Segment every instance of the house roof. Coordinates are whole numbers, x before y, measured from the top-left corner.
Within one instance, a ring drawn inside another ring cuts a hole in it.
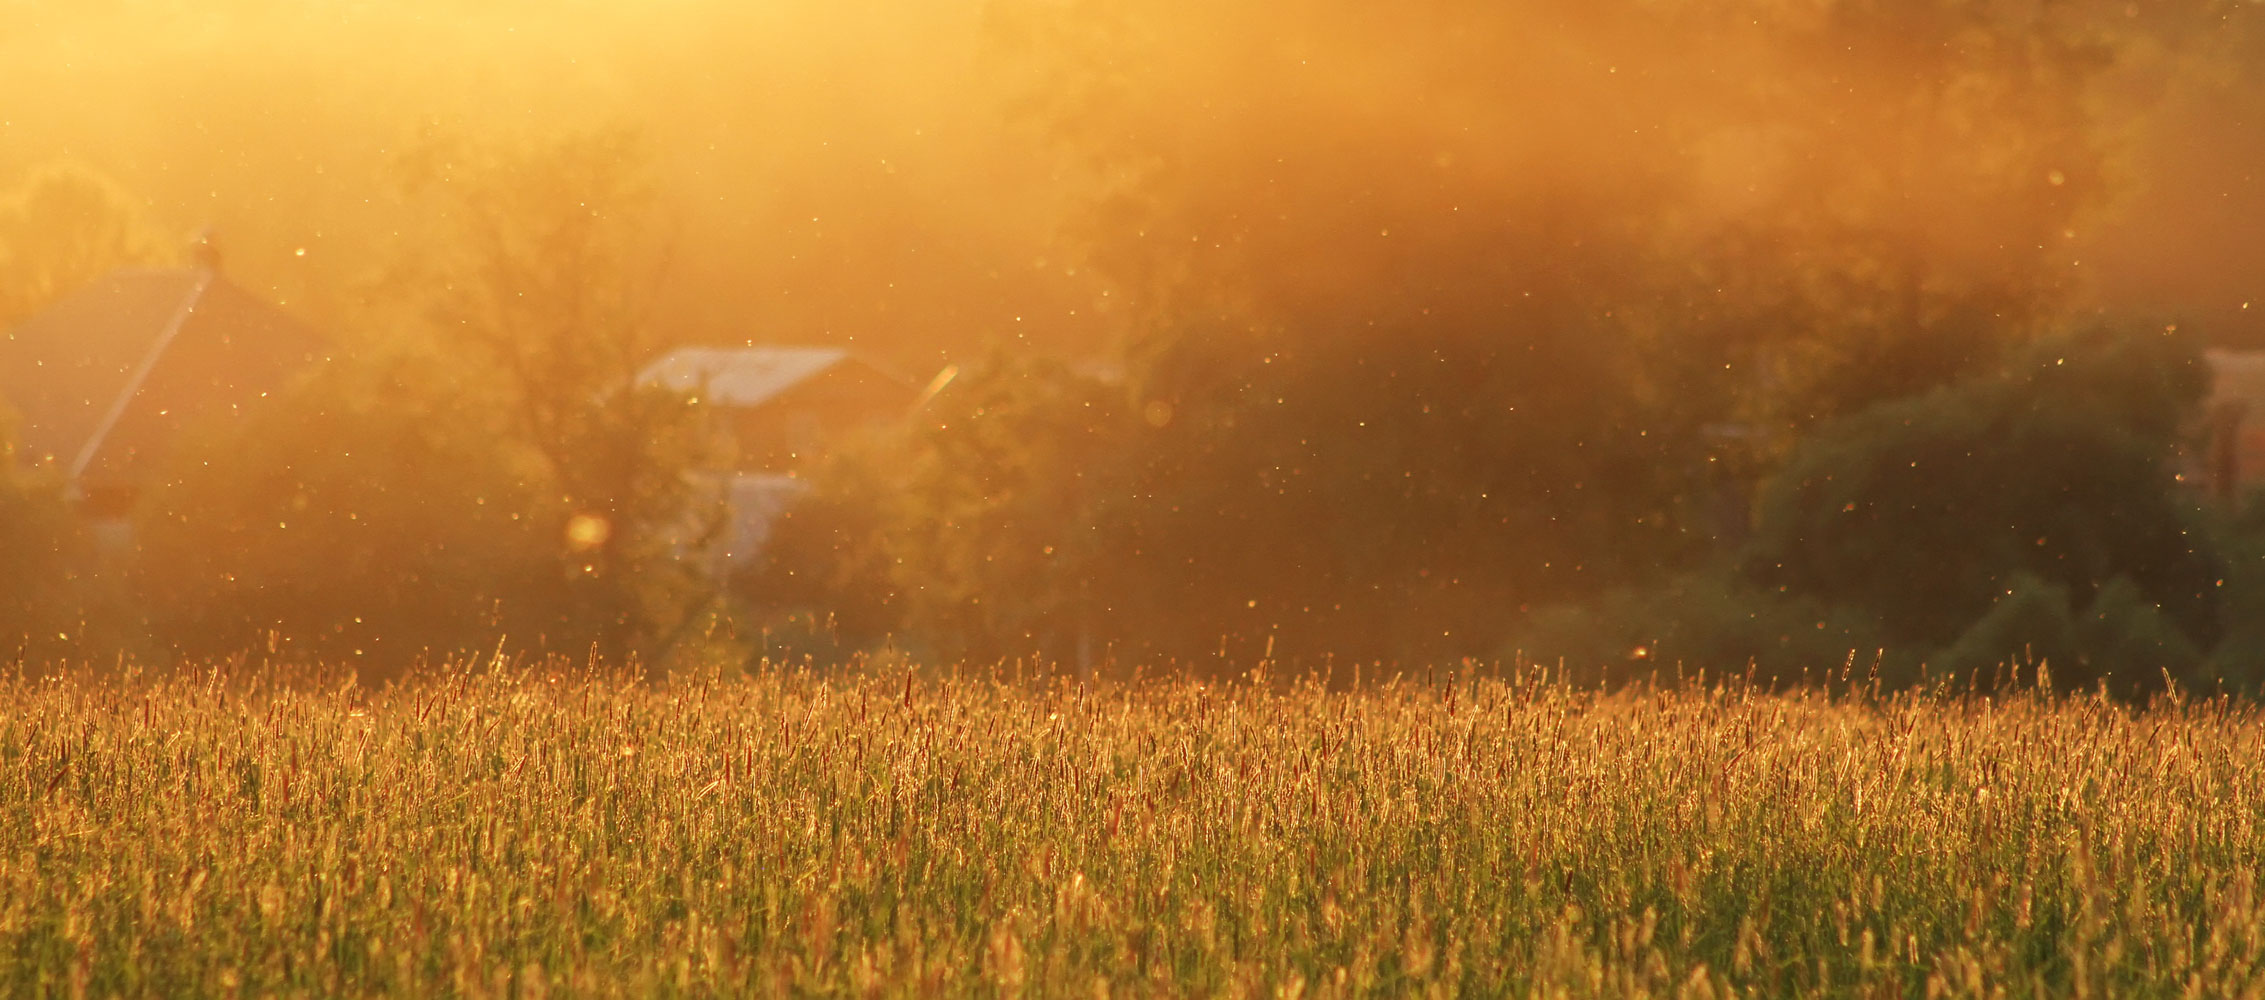
[[[733,348],[690,347],[673,350],[652,362],[638,374],[637,383],[687,394],[696,394],[712,405],[745,408],[758,407],[815,376],[852,360],[846,350],[804,347],[755,347]]]
[[[75,478],[123,476],[164,449],[185,421],[211,414],[232,412],[283,386],[292,374],[322,357],[322,340],[292,318],[207,267],[184,269],[130,269],[117,271],[39,313],[0,338],[0,397],[18,412],[21,451],[34,460],[52,461]]]
[[[2213,378],[2211,395],[2213,399],[2223,401],[2239,400],[2248,403],[2265,402],[2265,350],[2210,349],[2204,353]]]

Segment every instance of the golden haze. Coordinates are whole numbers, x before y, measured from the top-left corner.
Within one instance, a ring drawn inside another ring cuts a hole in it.
[[[1296,199],[1328,194],[1365,209],[1321,234],[1341,243],[1443,191],[1554,189],[1569,178],[1607,202],[1640,190],[1677,201],[1686,220],[1744,213],[1788,196],[1825,198],[1830,211],[1894,211],[1923,222],[1923,239],[1980,259],[2027,238],[1976,207],[1994,204],[1927,172],[1945,150],[1873,147],[1912,139],[1874,119],[1912,65],[1795,65],[1778,41],[1814,4],[1663,4],[1635,13],[1561,2],[1508,5],[1479,18],[1450,5],[1067,4],[668,0],[640,3],[405,0],[399,3],[118,0],[72,3],[0,3],[0,182],[56,161],[79,162],[118,180],[166,234],[219,227],[234,271],[333,328],[357,327],[385,270],[439,230],[395,183],[398,156],[435,132],[505,146],[596,129],[628,129],[647,149],[669,250],[662,319],[673,339],[853,342],[920,365],[995,337],[1028,337],[1071,349],[1105,349],[1123,329],[1126,274],[1094,246],[1124,242],[1123,220],[1092,209],[1147,167],[1136,158],[1179,141],[1193,166],[1246,172]],[[2244,237],[2265,214],[2243,128],[2258,109],[2246,66],[2200,72],[2159,51],[2126,60],[2102,100],[2140,107],[2111,138],[2104,199],[2066,241],[2067,266],[2110,307],[2177,307],[2247,337],[2263,250]],[[1375,186],[1371,159],[1387,153],[1441,173]],[[1341,246],[1344,273],[1370,273],[1369,247]],[[1244,228],[1262,224],[1269,205],[1224,205]],[[2248,30],[2237,4],[2218,35]]]

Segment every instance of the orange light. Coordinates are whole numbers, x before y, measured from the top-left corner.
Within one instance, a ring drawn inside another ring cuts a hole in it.
[[[611,536],[611,523],[602,516],[589,513],[579,513],[568,520],[565,532],[566,539],[571,549],[578,552],[592,551],[602,547]]]

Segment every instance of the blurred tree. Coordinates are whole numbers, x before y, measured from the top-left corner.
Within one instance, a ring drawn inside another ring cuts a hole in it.
[[[1892,644],[1931,648],[1951,643],[1992,609],[2021,574],[2068,592],[2063,606],[2091,606],[2114,586],[2133,588],[2201,646],[2216,640],[2220,629],[2215,588],[2219,565],[2201,530],[2199,496],[2176,485],[2172,466],[2184,417],[2199,400],[2207,379],[2193,338],[2165,334],[2127,335],[2096,331],[2039,342],[2001,370],[1827,423],[1800,444],[1762,496],[1757,531],[1746,559],[1755,579],[1818,600],[1875,614]]]
[[[1728,526],[1716,496],[1767,470],[1810,423],[1991,370],[2056,316],[2073,282],[2058,245],[2072,220],[2107,190],[2093,84],[2134,33],[2105,30],[2121,5],[2036,9],[1974,3],[1691,4],[1654,12],[1559,0],[1508,4],[1443,0],[1388,14],[1343,0],[1275,4],[1154,2],[999,4],[995,32],[1031,56],[1033,109],[1100,185],[1082,234],[1090,259],[1134,307],[1134,403],[1170,416],[1142,445],[1127,530],[1165,634],[1206,646],[1223,636],[1362,657],[1492,652],[1522,607],[1591,595],[1691,564]]]
[[[1157,645],[1184,653],[1226,647],[1248,658],[1271,644],[1284,656],[1427,657],[1492,652],[1519,606],[1586,593],[1674,564],[1692,547],[1680,501],[1690,472],[1673,457],[1690,445],[1631,360],[1640,335],[1615,319],[1536,307],[1532,314],[1487,310],[1466,318],[1398,317],[1374,324],[1332,324],[1319,317],[1281,331],[1168,336],[1151,343],[1135,387],[1145,430],[1119,521],[1121,554],[1113,566],[1144,581],[1141,620],[1158,624]]]
[[[1733,88],[1735,103],[1697,139],[1693,181],[1738,204],[1738,213],[1689,228],[1699,287],[1711,292],[1697,332],[1707,356],[1740,367],[1757,379],[1741,415],[1788,429],[1929,389],[1990,366],[2061,318],[2080,275],[2064,250],[2080,221],[2110,195],[2110,145],[2133,111],[2101,91],[2128,52],[2156,41],[2117,4],[2077,2],[2046,9],[1963,1],[1882,5],[1850,0],[1819,5],[1805,16],[1779,9],[1749,30],[1717,22],[1709,33],[1763,46],[1776,73],[1747,77]]]
[[[2085,642],[2079,631],[2069,588],[2022,571],[2010,574],[1985,611],[1952,642],[1931,656],[1930,667],[1952,683],[1985,690],[2001,687],[2028,672],[2030,678],[2041,664],[2065,686],[2083,676],[2072,677],[2084,654]]]
[[[153,263],[160,259],[157,240],[132,201],[122,190],[101,175],[74,165],[58,165],[35,171],[16,190],[0,196],[0,330],[5,330],[45,306],[121,266]]]
[[[622,132],[598,132],[500,152],[438,137],[415,149],[402,163],[405,188],[440,216],[436,245],[419,250],[421,273],[403,277],[426,291],[438,351],[464,365],[455,390],[492,401],[502,418],[494,430],[536,457],[528,485],[557,498],[529,514],[548,519],[580,618],[597,630],[603,650],[616,655],[665,643],[715,597],[715,587],[691,558],[718,525],[712,497],[703,502],[689,475],[709,458],[698,412],[685,398],[636,386],[635,377],[664,344],[648,318],[667,255],[651,246],[655,229],[636,140]]]
[[[2038,340],[1997,370],[1821,423],[1799,443],[1763,492],[1756,530],[1736,565],[1630,587],[1590,602],[1554,606],[1517,630],[1521,652],[1616,676],[1673,663],[1720,672],[1751,666],[1762,678],[1823,680],[1854,660],[1861,679],[1877,657],[1881,682],[1893,687],[1918,681],[1922,665],[1936,676],[1988,686],[2044,663],[2064,689],[2108,680],[2119,695],[2157,689],[2166,675],[2188,685],[2220,679],[2245,687],[2256,679],[2241,653],[2255,646],[2244,603],[2254,601],[2255,551],[2238,531],[2213,530],[2195,492],[2177,484],[2174,464],[2206,378],[2193,337],[2096,331]]]
[[[936,395],[905,435],[842,453],[818,473],[816,495],[790,510],[776,529],[762,569],[747,582],[751,596],[772,606],[817,607],[834,614],[849,634],[869,642],[901,628],[940,656],[984,660],[1032,654],[1066,664],[1093,662],[1126,622],[1144,630],[1150,624],[1119,615],[1131,539],[1110,530],[1131,456],[1134,430],[1121,389],[1051,362],[997,352]]]
[[[1887,645],[1875,617],[1854,609],[1834,607],[1814,598],[1761,587],[1728,567],[1710,566],[1702,570],[1616,590],[1586,602],[1548,605],[1520,624],[1507,657],[1562,666],[1581,680],[1610,684],[1649,677],[1744,675],[1764,685],[1878,683],[1890,688],[1914,681],[1925,651]]]
[[[14,444],[13,415],[0,400],[0,663],[47,648],[66,648],[84,623],[82,578],[88,542],[65,497],[60,479],[45,471],[28,469],[19,463]]]
[[[2223,562],[2224,573],[2217,589],[2222,601],[2222,634],[2195,678],[2196,684],[2221,684],[2238,691],[2257,692],[2265,687],[2265,492],[2252,492],[2237,508],[2213,510],[2208,537]]]
[[[2191,688],[2218,680],[2185,629],[2174,622],[2130,580],[2120,577],[2108,582],[2080,611],[2068,588],[2017,572],[1988,612],[1930,660],[1930,668],[1952,680],[1983,688],[2035,680],[2042,672],[2060,689],[2081,691],[2104,685],[2113,694],[2133,696],[2161,690],[2166,680]]]
[[[1111,608],[1108,561],[1120,555],[1122,539],[1103,533],[1130,443],[1130,428],[1121,390],[1054,363],[995,354],[989,364],[956,381],[925,410],[899,499],[911,516],[898,522],[899,588],[907,595],[908,626],[970,655],[987,658],[1040,652],[1066,662],[1091,656],[1095,633],[1106,636]]]
[[[900,456],[915,445],[910,441],[878,438],[833,449],[808,475],[812,491],[785,509],[773,524],[757,561],[734,574],[734,592],[757,610],[758,621],[781,617],[828,622],[832,648],[853,650],[874,648],[905,629],[907,613],[897,570],[898,533],[910,515],[896,502],[904,486]]]
[[[1637,11],[1622,2],[1434,0],[1389,17],[1349,0],[1299,0],[1290,10],[1250,1],[1006,2],[996,4],[994,33],[1031,67],[1030,107],[1101,184],[1083,235],[1093,259],[1131,299],[1173,322],[1216,309],[1265,326],[1308,313],[1368,320],[1391,307],[1456,315],[1459,306],[1612,281],[1596,309],[1670,309],[1683,380],[1735,365],[1730,381],[1804,422],[1922,389],[1981,366],[2052,318],[2078,276],[2063,249],[2072,227],[2111,192],[2110,154],[2167,43],[2185,44],[2218,3],[2138,18],[2121,2],[2090,0],[2044,7],[1971,2],[1708,2]]]
[[[305,384],[238,420],[203,426],[174,455],[164,481],[142,504],[136,582],[152,637],[165,651],[221,655],[255,647],[273,632],[298,652],[381,671],[397,670],[420,656],[488,647],[507,635],[518,645],[586,638],[587,627],[566,613],[565,581],[556,570],[555,498],[536,488],[528,456],[492,434],[486,416],[473,405],[419,388],[439,381],[435,359],[397,355],[324,368]]]

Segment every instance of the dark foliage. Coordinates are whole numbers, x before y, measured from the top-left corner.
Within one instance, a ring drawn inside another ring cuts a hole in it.
[[[1755,579],[1833,604],[1862,608],[1878,616],[1891,643],[1929,647],[1951,642],[2002,598],[2015,575],[2028,574],[2064,589],[2084,606],[2116,580],[2127,580],[2182,628],[2206,642],[2217,635],[2216,561],[2202,537],[2197,495],[2176,486],[2172,464],[2182,420],[2206,385],[2195,344],[2182,338],[2094,333],[2039,342],[2006,367],[1920,396],[1893,401],[1825,425],[1799,447],[1763,492],[1747,563]]]

